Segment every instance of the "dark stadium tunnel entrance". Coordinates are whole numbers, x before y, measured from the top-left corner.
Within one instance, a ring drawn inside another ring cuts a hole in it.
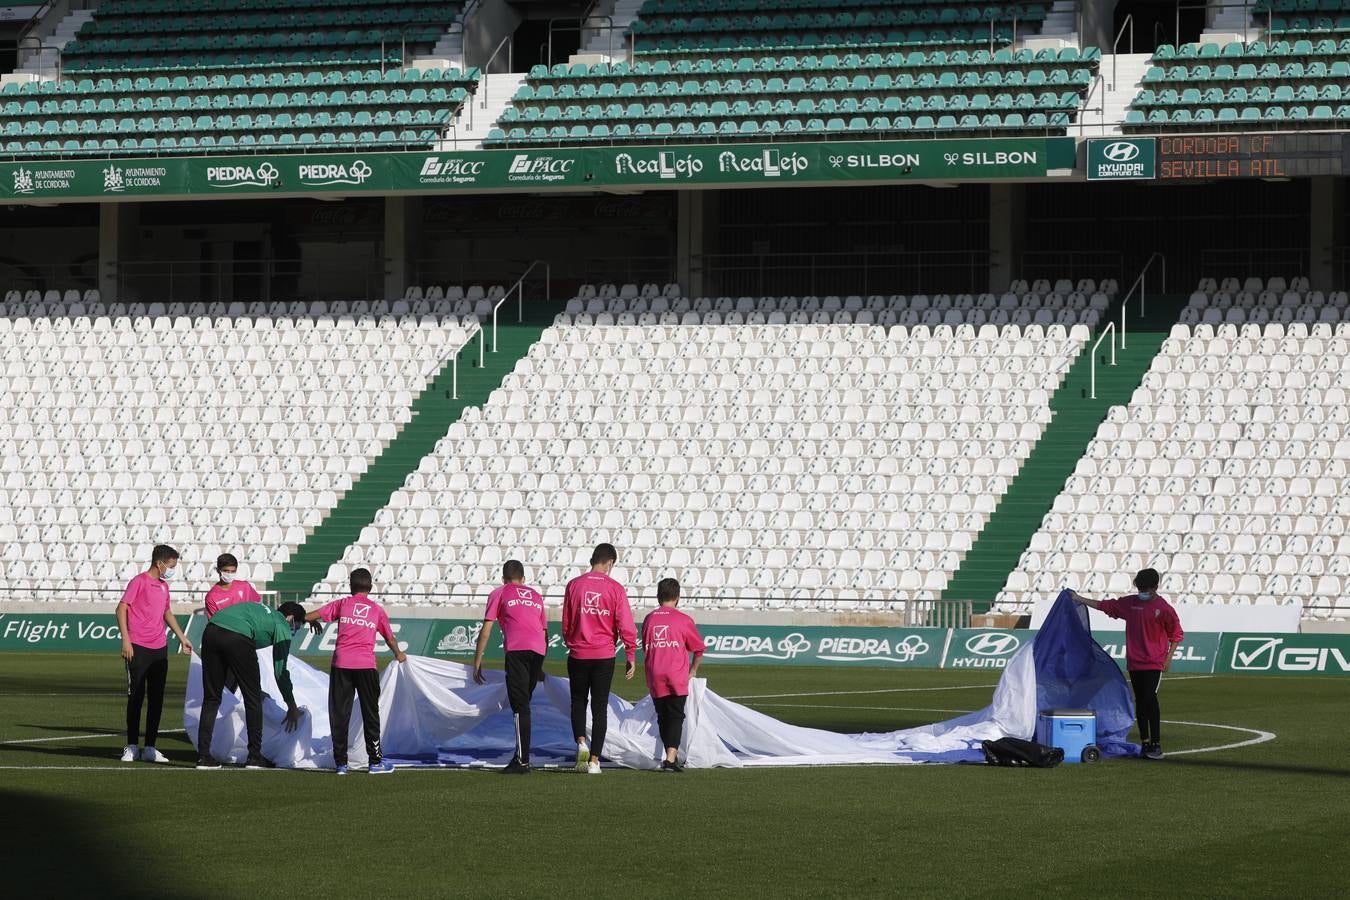
[[[1162,44],[1176,45],[1198,41],[1206,23],[1206,4],[1197,0],[1121,0],[1114,8],[1111,34],[1103,48],[1103,52],[1110,52],[1116,37],[1120,34],[1119,42],[1114,45],[1121,53],[1152,53]]]

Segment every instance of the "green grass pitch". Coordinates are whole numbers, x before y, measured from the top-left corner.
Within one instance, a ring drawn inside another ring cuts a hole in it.
[[[1345,747],[1350,681],[1326,678],[1173,676],[1162,684],[1164,721],[1208,724],[1164,725],[1167,761],[1120,760],[1040,771],[964,766],[861,767],[690,771],[678,776],[616,770],[594,779],[555,771],[508,779],[486,771],[401,771],[383,779],[302,772],[193,772],[194,754],[179,730],[159,741],[174,767],[120,764],[123,677],[119,659],[78,655],[0,655],[0,841],[5,849],[4,896],[190,897],[355,896],[447,897],[690,896],[1154,897],[1345,896],[1345,835],[1350,832],[1350,768]],[[998,673],[707,666],[711,688],[792,723],[849,732],[890,730],[940,720],[987,704]],[[164,728],[180,728],[186,660],[177,656],[172,663]],[[1237,748],[1180,754],[1254,739],[1259,731],[1275,739]],[[631,699],[641,692],[641,674],[617,689]]]

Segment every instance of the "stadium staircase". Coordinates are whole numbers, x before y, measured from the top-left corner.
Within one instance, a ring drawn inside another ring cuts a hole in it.
[[[398,489],[468,407],[482,405],[538,339],[560,307],[542,305],[525,323],[500,324],[495,354],[492,350],[490,323],[485,329],[486,348],[483,368],[477,368],[477,340],[471,340],[460,352],[457,400],[452,399],[452,358],[412,405],[412,419],[292,555],[267,586],[277,592],[278,600],[306,599],[316,583],[324,579],[331,565],[341,560],[347,547],[357,540],[363,527],[370,524]]]
[[[1109,338],[1097,348],[1096,400],[1090,398],[1091,347],[1079,356],[1050,402],[1053,419],[943,591],[943,598],[975,601],[975,612],[987,612],[1055,501],[1112,405],[1127,405],[1187,301],[1183,295],[1150,296],[1144,318],[1137,315],[1137,300],[1132,300],[1127,319],[1126,349],[1117,349],[1117,366],[1110,366]],[[1109,321],[1120,322],[1118,300],[1112,307]]]

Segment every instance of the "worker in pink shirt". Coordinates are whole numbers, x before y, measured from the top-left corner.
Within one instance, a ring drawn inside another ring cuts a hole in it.
[[[370,774],[389,774],[395,767],[383,760],[380,743],[381,731],[379,703],[380,687],[374,647],[377,633],[382,637],[400,664],[408,658],[400,648],[387,615],[381,606],[369,597],[372,586],[372,575],[365,567],[352,570],[349,580],[351,595],[332,602],[306,615],[305,619],[318,632],[318,622],[338,621],[337,637],[329,680],[329,715],[334,759],[337,775],[348,775],[348,733],[354,696],[359,698]]]
[[[647,616],[642,625],[642,642],[647,685],[657,714],[658,729],[665,753],[659,769],[664,772],[683,772],[678,756],[690,679],[695,677],[705,649],[705,644],[692,618],[677,609],[680,596],[680,584],[675,578],[665,578],[658,583],[657,591],[658,607]]]
[[[218,611],[234,604],[246,602],[261,603],[261,597],[250,583],[238,577],[238,562],[235,556],[226,552],[218,556],[216,566],[218,581],[209,588],[204,599],[204,610],[208,624]],[[238,684],[232,671],[228,671],[223,685],[226,692],[233,693],[237,690]]]
[[[591,570],[569,582],[566,588],[562,616],[563,639],[569,651],[567,665],[570,684],[572,726],[577,743],[576,770],[590,774],[600,774],[603,747],[607,725],[607,709],[615,662],[616,639],[623,640],[626,656],[625,677],[631,680],[635,672],[636,633],[628,597],[623,587],[610,575],[618,557],[614,545],[603,543],[597,546],[591,557]],[[591,743],[587,744],[585,726],[588,695],[592,714]]]
[[[204,603],[206,617],[209,622],[219,610],[234,604],[244,602],[261,602],[261,597],[250,583],[238,577],[238,562],[235,556],[227,552],[218,556],[216,566],[219,580],[208,589]]]
[[[479,684],[487,683],[482,671],[483,659],[495,621],[501,625],[505,647],[505,671],[507,696],[513,714],[516,745],[513,759],[503,770],[503,774],[528,774],[531,731],[530,701],[536,684],[543,679],[543,664],[547,649],[547,618],[542,594],[525,584],[524,566],[520,561],[512,559],[503,564],[503,584],[489,595],[482,628],[478,637],[474,663],[474,681]]]
[[[1142,747],[1141,756],[1148,759],[1163,759],[1160,736],[1160,706],[1158,697],[1161,675],[1170,669],[1171,661],[1184,636],[1177,612],[1157,591],[1160,581],[1159,573],[1152,567],[1139,572],[1134,579],[1137,594],[1112,600],[1095,601],[1072,592],[1073,600],[1125,622],[1127,668],[1135,696],[1136,710]]]
[[[121,654],[127,671],[127,743],[121,757],[121,762],[134,762],[139,758],[148,762],[165,763],[170,762],[156,747],[168,667],[166,624],[180,641],[182,653],[191,654],[193,649],[171,611],[169,582],[176,576],[179,553],[167,544],[153,547],[151,566],[131,580],[116,608],[116,618],[122,638]],[[142,705],[147,706],[144,749],[138,753],[140,716]]]

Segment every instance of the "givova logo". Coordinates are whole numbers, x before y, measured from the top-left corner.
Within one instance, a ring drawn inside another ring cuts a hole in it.
[[[1288,646],[1288,639],[1268,636],[1239,637],[1234,644],[1230,665],[1233,672],[1260,671],[1345,674],[1350,672],[1350,653],[1338,647]]]

